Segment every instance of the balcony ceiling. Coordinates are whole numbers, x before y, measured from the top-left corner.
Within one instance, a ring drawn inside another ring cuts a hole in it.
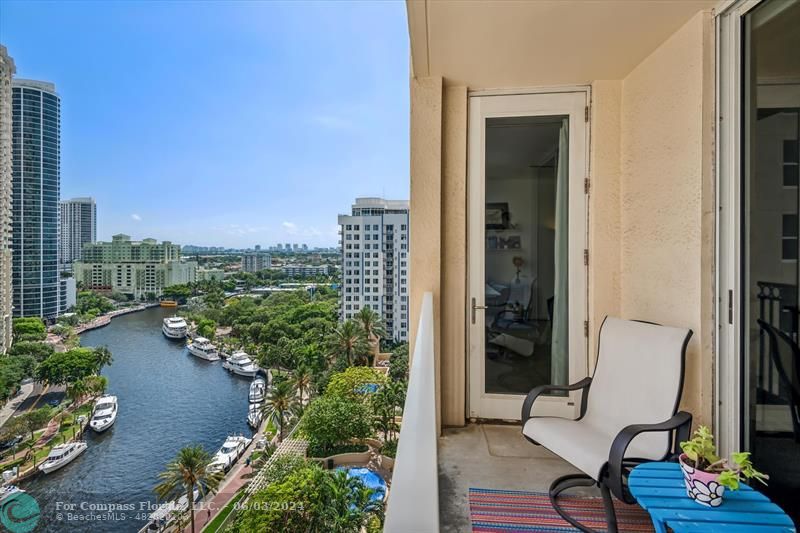
[[[460,0],[441,1],[425,0],[407,0],[413,71],[415,76],[442,76],[451,85],[465,85],[472,89],[522,87],[585,83],[601,79],[621,79],[694,15],[704,9],[711,9],[718,0],[671,0],[657,1],[605,0],[589,1],[569,0],[508,1]]]

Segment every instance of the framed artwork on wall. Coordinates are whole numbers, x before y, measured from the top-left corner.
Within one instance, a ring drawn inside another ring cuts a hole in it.
[[[487,203],[485,211],[485,225],[486,229],[508,229],[510,226],[510,215],[507,201],[499,203]]]

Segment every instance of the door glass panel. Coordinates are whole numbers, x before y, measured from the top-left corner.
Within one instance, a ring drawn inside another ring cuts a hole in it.
[[[568,270],[568,118],[564,116],[508,117],[486,119],[485,128],[485,301],[486,305],[485,392],[499,394],[525,394],[539,384],[566,383],[568,376],[567,274]]]
[[[798,251],[800,192],[798,180],[798,155],[800,148],[800,33],[800,3],[768,0],[749,13],[744,19],[744,85],[743,207],[744,294],[743,373],[745,380],[742,411],[743,444],[751,453],[756,467],[770,475],[769,487],[762,489],[800,521],[800,350],[798,346],[799,286]]]

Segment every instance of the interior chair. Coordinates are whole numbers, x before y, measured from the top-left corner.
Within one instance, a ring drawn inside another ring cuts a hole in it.
[[[759,326],[766,334],[769,340],[768,344],[771,359],[777,370],[779,378],[785,389],[789,391],[789,404],[795,442],[800,443],[800,349],[795,341],[787,334],[762,320],[758,318],[757,322]],[[789,348],[791,368],[787,371],[779,349],[780,342]]]
[[[602,495],[609,533],[618,532],[612,495],[626,503],[635,503],[627,488],[627,476],[635,465],[649,461],[675,460],[679,453],[679,443],[689,438],[692,419],[690,413],[677,411],[682,391],[686,347],[692,334],[691,330],[607,317],[600,328],[598,357],[594,375],[571,385],[543,385],[531,390],[524,401],[522,409],[522,433],[530,442],[544,447],[563,458],[582,472],[557,478],[550,486],[549,494],[552,505],[561,517],[581,531],[593,531],[569,515],[559,503],[559,494],[568,489],[581,486],[598,486]],[[579,415],[574,419],[532,416],[531,411],[537,399],[547,393],[581,391]]]
[[[489,343],[523,357],[531,357],[534,353],[536,344],[542,342],[542,335],[546,321],[534,319],[534,309],[536,298],[536,278],[532,282],[511,292],[509,299],[501,309],[494,313],[491,323],[487,327],[487,338]]]

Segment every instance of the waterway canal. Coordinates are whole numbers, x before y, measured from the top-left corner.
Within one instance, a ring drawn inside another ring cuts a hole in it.
[[[84,454],[59,471],[24,482],[20,486],[37,499],[41,509],[41,519],[36,531],[58,532],[67,531],[120,532],[136,531],[146,523],[137,516],[142,502],[156,503],[153,487],[158,483],[158,476],[182,446],[201,443],[212,455],[229,434],[253,435],[246,423],[249,380],[231,375],[221,367],[221,362],[210,363],[188,354],[183,342],[170,341],[161,334],[162,319],[175,313],[174,309],[152,308],[147,310],[115,318],[109,326],[84,333],[81,337],[83,346],[108,346],[114,357],[113,364],[102,372],[109,377],[109,393],[119,397],[119,414],[115,425],[105,433],[98,435],[89,430],[84,434],[89,447]],[[67,513],[57,509],[58,502],[77,505],[76,513],[89,514],[79,508],[92,504],[133,504],[137,510],[120,512],[110,521],[67,521]]]

